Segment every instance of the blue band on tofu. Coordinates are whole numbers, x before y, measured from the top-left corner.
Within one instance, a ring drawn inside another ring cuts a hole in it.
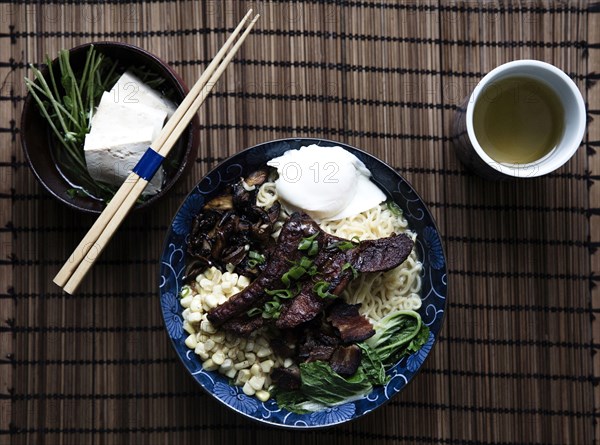
[[[161,164],[164,159],[165,158],[150,147],[149,147],[142,156],[132,171],[145,180],[149,182],[157,171]]]

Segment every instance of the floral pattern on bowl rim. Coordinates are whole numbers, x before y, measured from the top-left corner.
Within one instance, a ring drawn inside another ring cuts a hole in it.
[[[160,302],[166,330],[176,351],[184,366],[204,390],[231,409],[249,418],[277,426],[296,428],[315,428],[333,426],[359,417],[381,406],[402,390],[415,376],[429,354],[441,328],[445,311],[447,288],[446,263],[441,240],[433,219],[423,202],[408,182],[389,166],[372,155],[342,143],[321,139],[296,138],[266,142],[247,149],[227,159],[206,175],[188,195],[175,216],[167,233],[160,262]],[[218,373],[203,370],[199,357],[184,344],[185,334],[181,328],[182,312],[178,297],[183,282],[187,237],[191,221],[204,204],[218,194],[223,186],[236,182],[241,177],[266,164],[268,160],[278,156],[291,149],[296,149],[309,144],[324,146],[340,146],[357,156],[371,171],[373,179],[403,211],[411,229],[417,234],[416,248],[419,259],[423,262],[421,298],[423,302],[419,312],[424,322],[430,329],[429,339],[421,350],[401,360],[387,371],[391,379],[386,385],[374,388],[372,392],[357,400],[308,414],[296,414],[280,408],[273,399],[263,402],[245,395],[240,388],[229,385],[226,377]]]

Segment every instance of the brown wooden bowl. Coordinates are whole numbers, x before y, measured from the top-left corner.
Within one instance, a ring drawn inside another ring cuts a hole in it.
[[[51,195],[71,208],[90,213],[100,213],[105,207],[104,201],[82,196],[70,197],[66,192],[73,187],[57,166],[51,148],[53,138],[50,128],[32,96],[28,93],[23,107],[20,131],[22,147],[29,164],[35,176]],[[93,42],[94,47],[103,54],[128,66],[142,66],[166,79],[165,89],[172,89],[175,93],[174,102],[180,103],[189,90],[179,75],[166,63],[144,49],[129,44],[116,42]],[[166,179],[160,192],[135,206],[134,210],[148,208],[168,193],[188,169],[197,156],[199,120],[196,115],[163,164]],[[87,50],[93,43],[88,43],[76,47],[70,50],[70,61],[75,72],[82,70]],[[58,62],[56,58],[52,63],[53,72],[58,75]],[[45,76],[49,73],[49,66],[40,69]]]

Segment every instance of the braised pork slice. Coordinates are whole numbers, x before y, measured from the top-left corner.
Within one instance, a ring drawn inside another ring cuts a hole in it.
[[[265,270],[244,290],[230,298],[224,303],[210,310],[207,315],[209,321],[215,326],[219,326],[228,320],[247,312],[251,308],[257,306],[268,298],[264,290],[285,287],[280,280],[284,273],[288,271],[291,261],[299,260],[303,253],[297,247],[302,238],[310,236],[317,232],[319,228],[313,220],[302,214],[294,213],[281,230],[277,246]]]
[[[330,365],[334,371],[343,376],[351,376],[356,372],[361,362],[361,358],[362,354],[360,348],[356,345],[352,345],[348,346],[339,346],[334,352],[330,360]]]
[[[338,301],[329,309],[327,319],[339,332],[340,337],[344,343],[354,343],[361,342],[369,338],[375,334],[373,327],[369,321],[362,315],[358,311],[360,304],[352,305],[340,301]]]
[[[357,249],[360,251],[357,260],[353,265],[358,272],[374,272],[391,270],[404,262],[411,253],[414,242],[407,236],[403,234],[402,235],[394,236],[361,242]]]
[[[234,333],[242,337],[246,337],[264,325],[264,319],[260,315],[253,317],[248,317],[245,313],[232,319],[225,321],[222,325],[223,329]]]
[[[299,362],[328,361],[340,343],[339,336],[333,327],[319,318],[314,320],[300,328],[300,345],[297,358]]]

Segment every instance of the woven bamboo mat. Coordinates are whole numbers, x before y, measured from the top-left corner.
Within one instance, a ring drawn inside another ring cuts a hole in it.
[[[146,2],[78,1],[66,6],[52,2],[0,3],[0,444],[300,443],[305,444],[410,443],[455,444],[561,443],[592,444],[600,437],[596,424],[600,404],[598,344],[600,332],[594,318],[600,307],[597,283],[600,257],[594,254],[600,240],[600,163],[599,86],[600,6],[584,2],[422,2],[404,5],[393,1],[184,1],[150,0]],[[403,173],[429,205],[443,234],[450,270],[448,312],[442,336],[420,376],[385,408],[352,424],[324,431],[297,433],[271,429],[237,417],[204,394],[180,366],[163,331],[157,298],[157,263],[166,226],[186,193],[212,166],[229,155],[258,142],[288,136],[317,136],[342,141],[376,154]],[[195,167],[170,198],[146,215],[131,215],[75,297],[63,296],[50,279],[93,221],[58,204],[38,185],[24,160],[18,138],[26,65],[60,49],[95,40],[120,40],[141,46],[168,60],[191,84],[249,6],[258,9],[263,19],[200,114],[201,142]],[[448,135],[454,110],[487,70],[517,58],[536,58],[555,64],[574,77],[589,105],[590,130],[575,158],[557,172],[541,179],[504,183],[484,182],[463,169],[452,150]]]

